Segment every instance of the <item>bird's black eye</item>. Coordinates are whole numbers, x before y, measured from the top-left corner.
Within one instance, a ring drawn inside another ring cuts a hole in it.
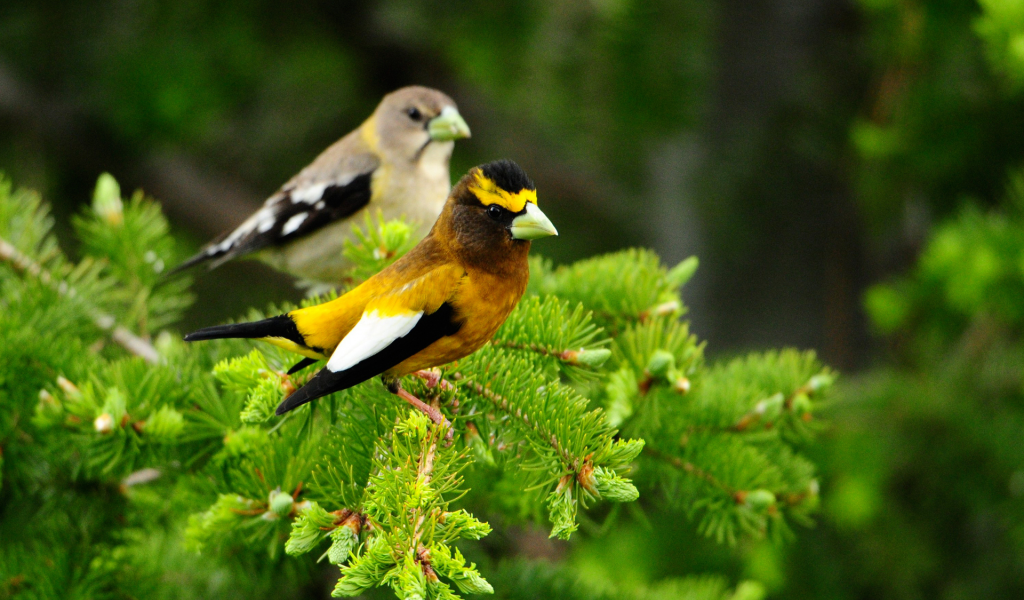
[[[413,107],[406,110],[407,115],[414,121],[421,121],[423,117],[422,113],[417,109],[417,108]]]
[[[499,206],[495,205],[490,205],[487,210],[488,215],[495,220],[499,220],[502,215],[502,210]]]

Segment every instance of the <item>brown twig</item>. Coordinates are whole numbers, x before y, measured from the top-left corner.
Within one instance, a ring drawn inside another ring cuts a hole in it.
[[[138,356],[152,364],[159,362],[159,355],[154,347],[147,341],[137,336],[124,327],[117,324],[116,319],[112,316],[95,309],[90,311],[90,316],[96,326],[103,331],[109,332],[111,339],[120,345],[133,355]],[[36,278],[43,283],[52,287],[65,296],[71,295],[72,289],[62,282],[55,281],[51,275],[31,259],[23,254],[15,247],[4,239],[0,237],[0,260],[11,264],[15,270],[23,272]]]
[[[541,345],[533,343],[528,344],[511,341],[499,340],[495,340],[490,341],[493,346],[509,348],[515,350],[522,350],[531,351],[546,356],[557,358],[561,360],[566,360],[563,356],[563,352]]]
[[[437,436],[431,433],[428,440],[429,444],[425,453],[422,453],[417,464],[417,476],[418,484],[425,487],[430,485],[433,475],[434,463],[436,455],[438,441]],[[424,533],[423,526],[428,515],[421,511],[421,507],[417,507],[411,516],[413,527],[413,538],[411,548],[419,548],[422,537]],[[424,565],[430,565],[427,561]]]

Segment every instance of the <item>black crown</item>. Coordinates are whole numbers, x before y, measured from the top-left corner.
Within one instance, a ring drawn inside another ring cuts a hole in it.
[[[511,193],[516,193],[524,189],[531,190],[536,190],[534,183],[516,163],[510,160],[504,159],[488,163],[480,167],[484,175],[493,181],[502,189]]]

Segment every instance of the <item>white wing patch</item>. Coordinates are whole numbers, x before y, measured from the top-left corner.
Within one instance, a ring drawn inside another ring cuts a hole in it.
[[[293,203],[302,202],[312,204],[320,200],[323,196],[324,192],[329,185],[335,185],[332,183],[321,183],[293,189],[289,192]]]
[[[275,218],[271,203],[268,202],[238,227],[226,238],[219,243],[209,248],[206,252],[210,254],[228,251],[239,241],[254,230],[261,232],[265,232],[272,228],[275,222]]]
[[[300,213],[291,217],[284,225],[281,232],[281,235],[285,236],[290,234],[297,230],[306,219],[308,215],[305,213]]]
[[[356,325],[345,337],[337,347],[326,365],[331,372],[343,371],[376,354],[398,339],[408,334],[423,316],[423,311],[382,317],[377,310],[364,314]]]

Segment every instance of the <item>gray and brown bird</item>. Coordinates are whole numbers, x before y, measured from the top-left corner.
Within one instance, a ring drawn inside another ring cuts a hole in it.
[[[529,276],[527,256],[532,240],[558,234],[538,205],[534,184],[513,161],[496,161],[473,169],[457,183],[429,234],[405,256],[339,298],[260,321],[211,327],[187,334],[186,341],[232,338],[260,339],[306,357],[291,372],[323,359],[327,365],[277,407],[279,415],[313,400],[380,375],[390,390],[439,421],[441,415],[400,388],[399,377],[466,357],[488,342],[517,304],[526,289]]]
[[[313,283],[332,285],[341,284],[350,266],[341,253],[353,225],[363,223],[366,211],[380,212],[386,220],[404,217],[417,226],[419,238],[426,234],[440,212],[451,189],[449,163],[455,140],[470,137],[470,131],[452,99],[438,90],[412,85],[388,94],[364,123],[328,148],[264,202],[263,206],[232,231],[224,233],[174,270],[180,270],[208,261],[211,269],[234,258],[251,254],[277,269]]]

